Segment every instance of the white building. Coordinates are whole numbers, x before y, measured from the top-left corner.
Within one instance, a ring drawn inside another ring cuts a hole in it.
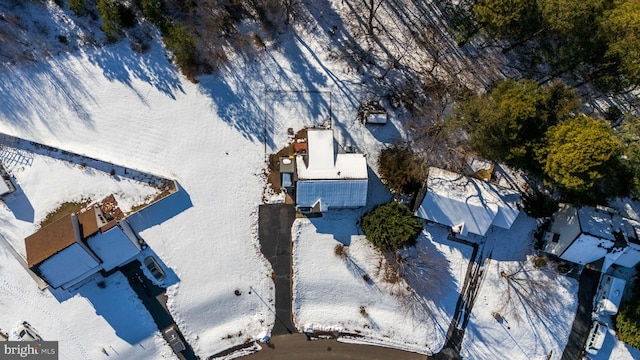
[[[39,230],[25,239],[28,267],[54,288],[68,288],[102,270],[109,271],[128,262],[140,252],[141,246],[135,234],[126,221],[120,221],[104,213],[97,205],[77,215],[73,214],[64,217]]]
[[[505,229],[509,229],[519,214],[520,196],[518,192],[508,189],[480,180],[468,177],[438,168],[431,167],[429,171],[426,194],[416,214],[420,218],[451,227],[454,232],[465,236],[469,233],[484,236],[491,226],[497,226]]]
[[[368,176],[366,159],[363,154],[344,153],[336,154],[334,146],[333,131],[326,129],[307,129],[307,154],[296,156],[296,203],[298,208],[321,212],[328,209],[361,207],[366,205],[368,184]]]
[[[596,295],[594,299],[594,303],[595,312],[601,315],[614,315],[618,313],[618,310],[621,303],[626,281],[622,279],[606,274],[602,274],[599,283]]]
[[[600,262],[596,267],[600,267],[601,272],[606,272],[612,264],[630,268],[635,266],[640,260],[640,246],[639,235],[640,224],[636,221],[623,217],[609,210],[586,207],[578,208],[568,204],[561,204],[559,211],[554,214],[549,230],[545,234],[543,251],[557,256],[562,259],[583,265]]]

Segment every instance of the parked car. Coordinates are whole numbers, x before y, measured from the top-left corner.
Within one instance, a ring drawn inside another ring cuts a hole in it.
[[[35,329],[27,322],[25,321],[17,327],[16,332],[22,341],[42,341],[42,339]]]
[[[145,258],[144,263],[147,268],[151,273],[157,281],[162,281],[165,277],[166,275],[153,256],[149,256]]]
[[[174,324],[164,330],[163,334],[165,338],[171,347],[173,351],[177,354],[181,352],[186,349],[186,348],[179,336]]]
[[[604,342],[608,328],[605,324],[603,324],[598,321],[594,321],[591,328],[585,347],[586,352],[595,356],[601,348]]]

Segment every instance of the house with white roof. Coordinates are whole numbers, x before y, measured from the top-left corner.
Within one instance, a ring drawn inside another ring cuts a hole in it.
[[[517,217],[520,211],[520,194],[516,191],[502,187],[477,179],[465,176],[432,166],[429,170],[425,196],[416,212],[417,216],[423,219],[450,227],[454,233],[464,236],[471,234],[485,236],[490,227],[494,226],[509,229]]]
[[[590,264],[604,273],[614,264],[629,268],[633,267],[640,262],[640,223],[634,220],[623,217],[610,209],[587,207],[578,207],[568,204],[561,204],[559,210],[553,216],[549,229],[544,235],[543,251],[557,256],[562,259],[582,265]]]
[[[87,210],[78,214],[67,215],[44,227],[25,239],[28,267],[52,287],[67,289],[96,273],[100,271],[109,271],[132,260],[141,250],[141,243],[127,222],[123,219],[114,218],[112,214],[120,213],[118,208],[116,213],[105,212],[97,204]]]
[[[368,184],[367,162],[364,154],[346,153],[336,153],[334,145],[333,131],[329,129],[314,129],[307,129],[307,144],[306,155],[296,155],[296,203],[298,208],[318,212],[325,211],[329,209],[362,207],[366,205]]]

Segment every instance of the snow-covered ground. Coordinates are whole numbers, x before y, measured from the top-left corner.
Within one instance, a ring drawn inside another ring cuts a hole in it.
[[[168,306],[190,345],[203,358],[239,344],[267,336],[274,323],[274,292],[270,267],[257,248],[257,207],[263,200],[265,157],[287,143],[286,129],[331,123],[340,146],[351,146],[364,153],[371,168],[369,190],[371,205],[388,201],[389,195],[376,177],[378,151],[405,134],[401,122],[393,116],[385,127],[366,127],[356,121],[356,109],[363,99],[372,97],[359,71],[332,57],[331,37],[312,27],[296,36],[283,35],[277,47],[254,59],[233,58],[225,73],[200,77],[197,85],[185,80],[170,62],[158,41],[152,41],[150,50],[143,54],[133,52],[126,41],[102,48],[68,46],[69,53],[0,67],[0,132],[177,180],[182,191],[130,218],[132,223],[172,275],[168,291]],[[424,313],[408,310],[375,270],[377,254],[358,234],[357,221],[365,209],[312,220],[298,220],[294,225],[294,308],[296,323],[302,330],[341,330],[363,335],[357,340],[427,353],[441,349],[470,258],[471,248],[446,240],[446,230],[429,225],[411,256],[433,254],[448,266],[441,268],[445,286],[437,298],[428,297],[415,283]],[[102,289],[94,278],[68,299],[59,299],[38,287],[9,252],[0,248],[0,330],[11,331],[20,321],[28,320],[46,340],[60,340],[62,359],[95,359],[108,358],[175,358],[124,277],[113,274]],[[490,314],[500,308],[503,280],[499,272],[526,259],[533,221],[522,214],[510,231],[494,229],[481,247],[485,255],[492,253],[461,351],[473,358],[545,357],[551,349],[555,359],[564,347],[575,311],[577,284],[560,276],[550,278],[550,296],[563,305],[516,323],[507,312],[501,324]],[[113,192],[125,210],[154,194],[156,189],[72,163],[36,154],[28,163],[7,161],[5,165],[21,189],[8,197],[0,211],[1,233],[24,256],[24,237],[34,231],[38,222],[61,203],[88,197],[96,201]],[[55,11],[54,19],[75,44],[82,44],[72,24]],[[611,354],[613,359],[632,359],[638,352],[616,343]],[[338,242],[350,243],[347,262],[333,254]],[[50,13],[29,12],[34,24],[49,22]],[[347,9],[336,1],[332,10],[349,15]],[[43,41],[58,41],[52,30]],[[366,283],[360,269],[371,277]]]
[[[516,359],[553,359],[561,358],[570,333],[577,306],[578,281],[561,275],[547,264],[539,268],[533,265],[531,232],[537,227],[536,221],[521,213],[509,230],[493,227],[487,235],[483,248],[485,256],[490,254],[491,259],[485,263],[483,279],[472,310],[462,344],[461,355],[466,358],[483,359],[503,358]]]
[[[418,292],[416,296],[409,296],[405,280],[385,281],[384,265],[380,267],[382,256],[363,235],[357,235],[357,222],[360,214],[349,211],[339,211],[320,218],[296,220],[292,228],[294,273],[293,280],[293,308],[295,323],[299,330],[308,332],[317,331],[335,331],[358,335],[345,341],[374,344],[427,354],[438,352],[444,344],[446,332],[451,320],[466,271],[471,251],[471,247],[447,240],[447,231],[441,227],[429,226],[420,237],[416,245],[416,251],[428,257],[432,265],[441,264],[436,272],[427,274],[422,280],[430,285],[429,293]],[[336,246],[347,244],[344,257],[336,255]],[[440,292],[435,290],[440,285]]]
[[[375,169],[377,151],[401,134],[395,118],[382,129],[370,129],[355,121],[357,90],[346,90],[350,82],[327,76],[321,59],[315,56],[314,50],[301,39],[284,39],[285,50],[248,63],[236,60],[239,70],[200,78],[198,85],[186,81],[166,58],[164,51],[157,41],[146,54],[132,52],[127,42],[57,56],[38,62],[2,67],[0,86],[0,132],[177,180],[182,191],[132,217],[131,222],[161,260],[178,278],[168,289],[168,307],[197,355],[205,357],[250,340],[261,339],[270,332],[275,320],[271,310],[261,299],[274,306],[274,293],[270,267],[257,248],[257,207],[263,200],[265,157],[287,142],[286,128],[324,121],[330,109],[338,143],[366,150],[370,165]],[[93,199],[118,190],[118,185],[105,185],[92,179],[81,187],[76,179],[92,171],[89,166],[85,171],[77,164],[53,165],[45,158],[35,158],[30,166],[11,168],[25,194],[19,207],[27,214],[8,213],[3,233],[23,256],[23,238],[32,232],[42,216],[63,202],[89,196]],[[31,311],[28,307],[15,307],[13,313],[17,318],[29,320],[48,340],[74,338],[86,349],[86,353],[68,350],[73,359],[94,359],[94,351],[112,346],[121,354],[139,354],[133,357],[157,357],[135,352],[146,347],[153,333],[144,331],[132,342],[110,340],[115,326],[101,321],[91,305],[67,312],[68,303],[83,301],[81,292],[75,297],[58,304],[48,297],[32,297],[38,307],[47,309],[52,315],[47,322],[63,321],[68,324],[93,323],[93,332],[72,329],[67,332],[47,330],[55,326],[28,316]],[[23,272],[18,263],[9,258],[1,265],[12,268],[4,279],[20,289],[29,290],[36,286]],[[300,90],[300,97],[279,97],[272,89]],[[372,179],[371,191],[383,190],[378,179]],[[143,188],[136,196],[143,200],[148,194]],[[262,297],[249,295],[249,287]],[[122,289],[122,296],[126,298],[129,290]],[[235,296],[236,289],[247,295]],[[3,329],[15,324],[0,324]]]

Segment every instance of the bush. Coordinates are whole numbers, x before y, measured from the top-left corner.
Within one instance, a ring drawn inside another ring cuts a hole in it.
[[[635,281],[632,298],[630,300],[623,303],[616,317],[616,325],[618,337],[624,342],[629,345],[640,349],[640,288],[638,285],[638,280]]]
[[[376,207],[373,211],[365,215],[362,219],[362,228],[367,238],[378,248],[384,251],[395,250],[405,245],[412,245],[415,241],[422,230],[422,221],[412,214],[408,207],[396,202],[392,202]]]
[[[165,17],[165,10],[164,3],[160,0],[142,0],[141,4],[141,8],[143,16],[149,21],[158,27],[163,34],[167,32],[167,20]]]
[[[192,78],[196,73],[197,69],[197,65],[195,53],[196,49],[196,38],[181,25],[173,23],[168,28],[166,35],[163,35],[163,40],[167,48],[173,52],[175,61],[187,78]]]
[[[379,160],[380,174],[382,182],[395,194],[412,194],[418,191],[425,180],[424,174],[421,170],[421,159],[412,150],[395,146],[390,148],[384,149],[380,152]]]
[[[99,0],[97,5],[100,16],[103,21],[103,24],[101,28],[105,33],[109,41],[115,41],[121,36],[123,29],[133,27],[136,23],[135,15],[132,10],[124,5],[111,0]]]
[[[83,16],[87,15],[86,2],[86,0],[69,0],[69,7],[72,12],[77,16]]]

